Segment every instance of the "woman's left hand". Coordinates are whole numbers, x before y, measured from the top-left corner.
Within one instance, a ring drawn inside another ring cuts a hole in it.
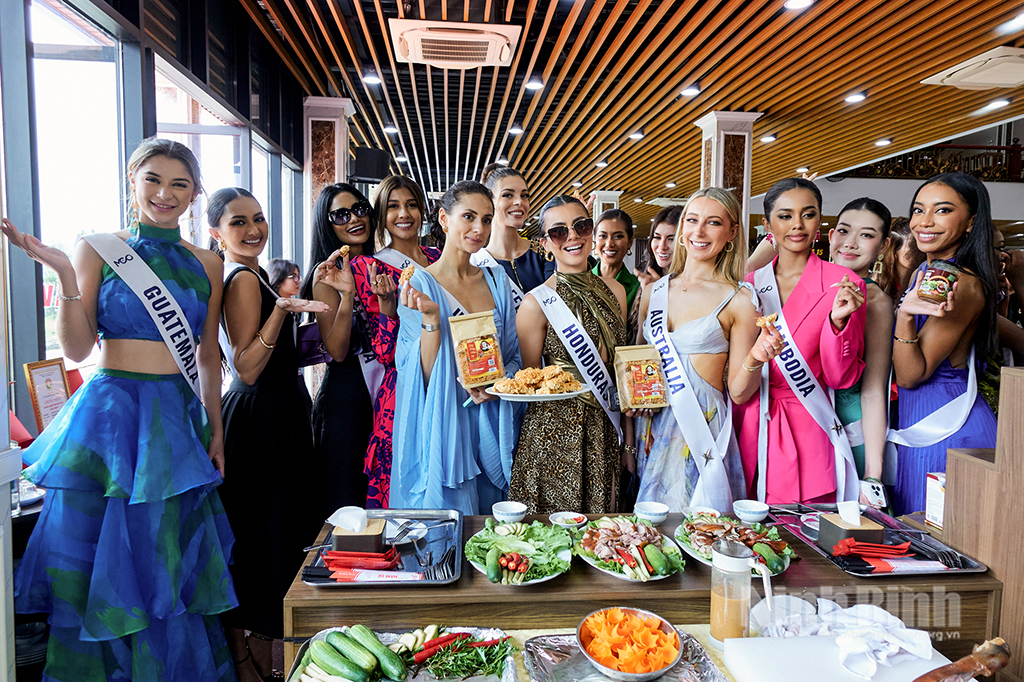
[[[954,309],[955,295],[959,284],[957,280],[948,292],[946,303],[937,304],[920,298],[918,294],[924,276],[924,272],[918,272],[913,287],[907,294],[899,308],[899,312],[911,315],[929,315],[935,317],[943,317]]]
[[[286,298],[282,297],[277,299],[276,305],[286,311],[296,313],[301,313],[310,312],[314,313],[330,311],[330,306],[324,302],[294,298]]]
[[[225,477],[225,458],[223,438],[219,436],[213,436],[208,449],[208,454],[211,461],[220,473],[223,480]]]
[[[397,286],[393,278],[387,273],[379,273],[375,262],[368,265],[367,274],[368,280],[372,293],[377,296],[380,312],[393,319],[397,318]]]
[[[839,288],[833,303],[832,311],[830,315],[832,323],[841,332],[845,327],[849,317],[864,304],[864,296],[857,284],[851,281],[848,275],[844,275],[841,281],[831,286]]]
[[[480,404],[498,399],[496,396],[486,393],[485,388],[467,388],[466,390],[469,394],[475,404],[479,405]],[[461,385],[462,381],[461,377],[458,377],[459,384]]]

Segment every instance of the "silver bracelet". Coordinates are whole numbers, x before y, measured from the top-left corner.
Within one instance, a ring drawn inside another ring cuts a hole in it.
[[[424,331],[431,332],[435,332],[440,330],[441,328],[440,324],[435,324],[421,323],[421,327]]]
[[[65,296],[58,292],[57,291],[56,295],[59,300],[66,301],[74,301],[82,299],[82,292],[75,296]]]

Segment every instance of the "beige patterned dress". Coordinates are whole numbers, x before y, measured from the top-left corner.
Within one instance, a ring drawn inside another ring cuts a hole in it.
[[[620,467],[620,448],[616,430],[591,393],[572,399],[530,404],[523,419],[512,467],[510,499],[526,503],[530,514],[548,513],[561,510],[600,514],[614,511]],[[612,360],[615,346],[627,344],[627,332],[617,299],[600,278],[589,273],[556,274],[556,291],[580,322],[601,353],[610,360],[605,366],[613,378]],[[542,351],[546,365],[557,364],[583,382],[583,376],[576,367],[554,329],[548,324]]]

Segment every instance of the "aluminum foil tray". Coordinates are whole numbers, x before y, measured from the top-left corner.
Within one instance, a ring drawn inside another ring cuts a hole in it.
[[[459,678],[459,682],[517,682],[517,676],[515,658],[510,654],[505,660],[505,665],[500,678],[493,676],[473,676],[466,678]],[[505,637],[507,633],[501,629],[491,628],[461,627],[445,627],[444,632],[450,633],[466,632],[476,639],[487,640]],[[335,627],[320,631],[301,646],[286,679],[291,680],[300,666],[302,658],[312,641],[325,641],[328,633],[335,631],[346,631],[348,627]],[[415,675],[411,674],[407,677],[407,682],[435,682],[437,678],[424,670],[419,670]],[[378,638],[386,646],[397,642],[402,633],[380,632],[375,632]]]
[[[532,638],[526,642],[523,654],[531,682],[616,682],[597,670],[580,651],[576,635],[544,635]],[[727,682],[725,677],[714,663],[705,649],[692,635],[678,629],[682,654],[680,661],[656,680],[664,682]]]

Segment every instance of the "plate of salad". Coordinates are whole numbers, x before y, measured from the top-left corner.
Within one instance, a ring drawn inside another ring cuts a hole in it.
[[[565,528],[546,525],[539,521],[528,523],[500,523],[489,517],[485,523],[485,527],[467,540],[464,551],[466,557],[474,568],[488,577],[491,582],[510,585],[523,586],[537,584],[551,580],[569,570],[572,554],[571,550],[572,538]]]
[[[643,582],[663,579],[683,569],[685,562],[678,546],[669,538],[661,533],[648,522],[635,516],[619,516],[615,517],[602,517],[591,521],[580,529],[579,539],[573,551],[590,565],[618,579]]]
[[[774,576],[788,569],[792,558],[797,555],[787,542],[781,539],[776,526],[769,527],[759,523],[747,524],[727,516],[715,516],[705,513],[691,513],[684,516],[684,522],[676,529],[674,536],[683,550],[698,561],[708,566],[712,565],[711,547],[716,540],[723,539],[744,544],[751,548],[757,558],[765,564]]]

